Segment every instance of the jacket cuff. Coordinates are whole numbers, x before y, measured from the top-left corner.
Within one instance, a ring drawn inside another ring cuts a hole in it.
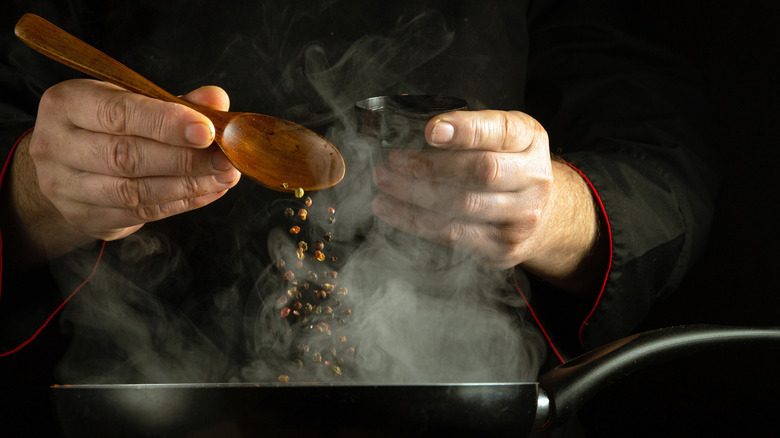
[[[18,137],[11,148],[8,154],[5,158],[3,163],[2,170],[0,170],[0,190],[2,190],[2,185],[5,180],[7,172],[10,166],[11,159],[17,147],[23,138],[32,131],[33,128],[29,128]],[[2,295],[2,289],[3,259],[3,248],[2,229],[0,229],[0,298]]]
[[[608,264],[598,292],[596,298],[587,314],[579,326],[577,337],[579,343],[583,350],[587,351],[583,335],[585,328],[599,305],[603,296],[612,267],[613,263],[613,241],[612,230],[608,216],[601,197],[593,184],[584,172],[567,161],[561,160],[578,173],[587,184],[599,209],[599,218],[604,225],[603,229],[607,234],[601,238],[607,238],[609,251],[608,256]]]

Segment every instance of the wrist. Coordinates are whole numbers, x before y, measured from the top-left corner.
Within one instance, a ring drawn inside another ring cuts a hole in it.
[[[553,188],[540,225],[536,232],[538,237],[536,249],[532,256],[519,265],[529,272],[563,290],[580,295],[597,294],[608,264],[608,248],[601,229],[604,225],[593,193],[585,180],[566,163],[555,159],[552,162]]]
[[[49,259],[63,254],[94,239],[89,239],[69,225],[48,198],[40,191],[35,165],[29,153],[29,145],[32,134],[28,133],[19,140],[13,154],[10,158],[0,193],[0,225],[3,231],[3,252],[10,257],[4,257],[10,270],[23,271],[45,263]],[[78,242],[76,245],[66,243]]]

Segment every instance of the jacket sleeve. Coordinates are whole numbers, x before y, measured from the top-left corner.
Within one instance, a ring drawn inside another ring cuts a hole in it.
[[[18,50],[18,46],[14,44],[13,29],[15,14],[5,11],[1,20],[3,31],[0,35],[0,97],[0,151],[0,192],[5,200],[6,194],[3,182],[9,174],[12,154],[19,140],[34,124],[34,112],[37,99],[23,97],[28,96],[30,83],[27,76],[19,73],[17,69],[24,56]],[[3,286],[3,261],[6,249],[2,245],[3,230],[0,226],[0,294]]]
[[[589,349],[628,334],[640,323],[657,300],[677,287],[705,244],[720,180],[718,159],[710,133],[707,103],[696,72],[675,55],[650,43],[648,37],[631,35],[626,29],[637,29],[628,16],[600,10],[592,4],[584,8],[579,1],[561,1],[552,6],[540,1],[533,12],[529,38],[531,44],[526,109],[548,129],[552,151],[577,169],[591,186],[602,215],[611,245],[609,270],[595,299],[584,300],[568,297],[542,284],[535,285],[535,297],[560,337],[570,340],[576,335],[579,348]]]
[[[13,31],[14,25],[24,12],[8,5],[0,16],[0,95],[0,194],[5,197],[9,172],[16,144],[34,126],[38,103],[44,91],[57,82],[75,77],[73,72],[44,57],[17,40]],[[0,354],[30,336],[61,299],[47,267],[37,268],[30,272],[14,273],[9,270],[9,262],[14,257],[8,245],[2,245],[4,236],[7,244],[10,236],[0,227]],[[44,13],[53,20],[62,23],[68,16],[55,8],[41,12],[32,6],[30,12]],[[39,292],[32,295],[29,291]],[[6,208],[4,203],[0,208]]]

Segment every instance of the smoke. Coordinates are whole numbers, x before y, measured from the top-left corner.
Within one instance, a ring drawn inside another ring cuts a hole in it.
[[[343,153],[348,168],[344,181],[332,189],[310,194],[311,206],[293,196],[260,206],[251,196],[259,192],[251,187],[208,208],[221,213],[214,220],[193,219],[195,213],[148,226],[113,247],[90,286],[67,308],[65,327],[74,341],[59,371],[65,383],[189,382],[228,381],[269,382],[284,378],[293,381],[340,381],[350,383],[407,383],[525,381],[534,379],[544,359],[545,346],[533,325],[523,319],[523,302],[509,283],[508,272],[483,268],[466,254],[396,231],[374,217],[369,206],[377,190],[372,184],[372,169],[383,153],[369,146],[373,139],[360,132],[353,104],[379,92],[431,93],[428,82],[410,79],[418,70],[449,48],[455,35],[439,12],[428,12],[401,21],[388,34],[364,35],[335,57],[324,43],[312,42],[302,48],[298,65],[306,80],[327,108],[314,108],[306,102],[288,107],[284,116],[308,125],[329,126],[326,135]],[[79,253],[62,260],[60,279],[85,272],[93,253]],[[229,242],[210,239],[214,228],[230,228],[233,238]],[[297,216],[282,219],[286,208],[308,210],[306,221]],[[295,77],[293,64],[282,66],[281,78]],[[314,259],[316,241],[323,241],[323,260]],[[208,260],[207,269],[193,270],[193,260]],[[201,290],[205,283],[215,285],[205,295]],[[303,257],[299,257],[300,242],[307,242]],[[295,223],[302,229],[297,235],[289,231]],[[330,231],[333,240],[323,238]]]
[[[338,119],[326,135],[343,153],[348,171],[345,180],[335,188],[315,195],[311,211],[334,205],[339,213],[335,223],[316,222],[316,215],[304,226],[331,232],[338,241],[324,245],[346,260],[337,263],[337,281],[328,279],[350,292],[341,296],[307,300],[323,284],[306,280],[287,281],[277,293],[265,298],[254,325],[256,359],[242,371],[242,380],[271,381],[280,377],[306,381],[333,380],[366,383],[400,383],[522,381],[534,378],[544,357],[544,346],[535,331],[522,318],[523,299],[509,287],[507,272],[489,270],[475,263],[467,254],[430,243],[391,228],[374,217],[369,206],[376,190],[372,182],[372,167],[383,158],[383,150],[373,147],[377,140],[360,132],[360,124],[355,115],[355,103],[367,97],[368,90],[388,90],[403,82],[409,73],[446,50],[454,38],[438,13],[423,14],[398,27],[389,37],[367,36],[358,41],[333,65],[328,64],[325,47],[310,45],[305,51],[306,76]],[[302,237],[281,230],[269,239],[269,251],[274,259],[285,260],[285,269],[265,274],[281,276],[283,271],[292,272],[290,251]],[[328,315],[312,315],[302,310],[298,315],[280,316],[295,301],[329,309]],[[307,263],[294,274],[318,270]],[[316,329],[323,321],[327,324],[327,333]]]

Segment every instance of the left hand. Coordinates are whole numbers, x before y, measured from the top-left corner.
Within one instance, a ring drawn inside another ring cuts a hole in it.
[[[512,267],[528,260],[542,243],[543,230],[553,189],[553,167],[546,130],[534,119],[522,112],[482,111],[445,113],[432,119],[425,129],[426,140],[435,148],[419,150],[392,150],[387,161],[375,167],[374,182],[382,192],[373,201],[372,207],[377,216],[396,228],[432,241],[468,252],[480,263],[499,269]]]

